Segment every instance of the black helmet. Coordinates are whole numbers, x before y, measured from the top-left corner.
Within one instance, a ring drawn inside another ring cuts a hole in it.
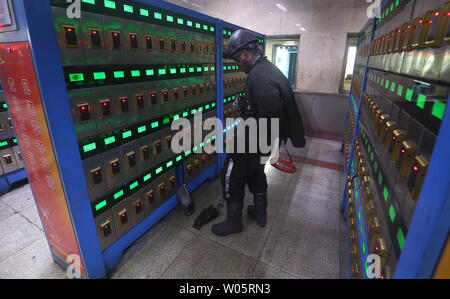
[[[255,48],[257,47],[256,43],[258,40],[258,38],[250,32],[246,30],[240,29],[239,29],[232,34],[229,41],[227,50],[223,52],[223,58],[226,59],[232,59],[232,55],[237,51],[244,48]],[[252,44],[254,43],[255,45]]]

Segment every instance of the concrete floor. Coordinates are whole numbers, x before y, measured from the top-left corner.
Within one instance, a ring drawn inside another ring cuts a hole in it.
[[[203,209],[212,204],[223,204],[219,178],[205,183],[191,195],[196,207],[195,213],[189,217],[184,216],[181,206],[176,208],[126,250],[117,269],[109,277],[114,279],[129,278],[178,278],[182,279],[229,278],[270,278],[279,279],[314,278],[348,278],[348,254],[345,223],[339,210],[345,177],[341,171],[301,163],[297,163],[298,172],[292,175],[280,172],[269,165],[266,169],[269,186],[268,223],[265,228],[261,228],[246,214],[246,206],[252,203],[252,196],[247,192],[243,216],[244,232],[220,238],[210,232],[211,225],[224,220],[226,214],[225,207],[219,206],[220,216],[199,230],[192,228],[193,221]],[[66,278],[65,271],[53,262],[29,185],[25,185],[0,197],[0,278]],[[291,154],[342,165],[344,160],[339,152],[340,142],[308,137],[308,145],[302,150],[292,150]]]

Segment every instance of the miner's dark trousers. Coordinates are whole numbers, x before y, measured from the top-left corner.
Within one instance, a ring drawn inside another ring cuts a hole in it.
[[[264,164],[261,164],[261,156],[258,154],[228,154],[223,168],[221,176],[223,189],[223,198],[227,201],[234,201],[243,202],[245,195],[245,184],[247,184],[251,193],[263,193],[267,192],[268,185],[266,176],[264,172]]]

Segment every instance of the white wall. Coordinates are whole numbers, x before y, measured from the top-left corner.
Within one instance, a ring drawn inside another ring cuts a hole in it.
[[[363,0],[220,0],[167,0],[167,1],[223,20],[267,35],[276,35],[301,34],[298,61],[297,84],[297,90],[331,93],[338,93],[341,73],[344,59],[347,33],[359,32],[367,21],[367,9],[370,4]]]

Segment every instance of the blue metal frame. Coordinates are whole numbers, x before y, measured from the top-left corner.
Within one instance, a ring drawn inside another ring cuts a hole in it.
[[[119,239],[102,253],[99,244],[84,174],[75,133],[61,61],[56,58],[60,56],[54,29],[54,23],[51,9],[50,1],[20,0],[13,0],[13,5],[19,31],[10,33],[2,33],[2,42],[29,42],[41,96],[43,108],[45,113],[55,156],[76,238],[88,278],[100,278],[117,266],[123,251],[178,204],[177,195],[173,196],[153,213]],[[139,2],[215,24],[216,54],[217,118],[223,119],[223,61],[222,56],[223,34],[223,26],[232,29],[239,29],[240,27],[161,0],[139,0]],[[207,179],[217,176],[224,162],[225,156],[221,154],[216,162],[186,186],[190,193]],[[177,169],[177,179],[179,184],[183,184],[183,172],[180,165]],[[52,253],[55,262],[66,268],[65,262]],[[219,147],[223,142],[223,135],[218,132],[217,136]],[[258,33],[254,33],[260,37],[265,37]]]

